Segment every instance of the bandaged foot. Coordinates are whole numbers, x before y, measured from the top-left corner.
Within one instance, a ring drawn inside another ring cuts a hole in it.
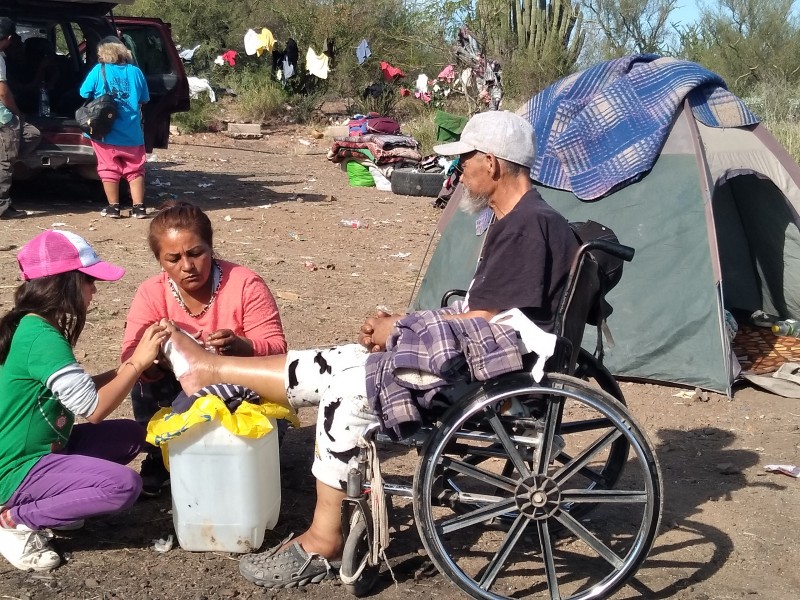
[[[165,326],[170,333],[170,338],[162,344],[162,351],[167,360],[171,363],[174,375],[179,381],[185,393],[191,395],[206,385],[216,382],[213,376],[213,370],[209,360],[212,356],[201,346],[199,341],[189,335],[166,319],[162,319],[161,324]]]

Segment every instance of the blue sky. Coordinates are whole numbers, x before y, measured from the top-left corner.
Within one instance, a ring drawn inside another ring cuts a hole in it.
[[[683,24],[689,24],[695,21],[699,15],[699,11],[696,0],[680,0],[676,9],[670,14],[670,21],[675,22],[679,21]]]

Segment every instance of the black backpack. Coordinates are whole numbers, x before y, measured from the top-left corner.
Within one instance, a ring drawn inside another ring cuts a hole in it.
[[[591,254],[598,265],[598,273],[600,280],[600,292],[587,318],[587,324],[600,326],[614,310],[605,298],[606,293],[615,287],[621,280],[624,262],[621,258],[599,250],[592,250]],[[597,240],[601,240],[619,244],[619,240],[615,233],[608,227],[594,221],[590,221],[569,223],[580,244]]]
[[[109,88],[105,71],[105,64],[101,64],[101,71],[105,90],[104,94],[96,98],[89,100],[75,112],[75,118],[80,129],[94,140],[101,141],[111,130],[118,113],[118,108],[115,95]]]

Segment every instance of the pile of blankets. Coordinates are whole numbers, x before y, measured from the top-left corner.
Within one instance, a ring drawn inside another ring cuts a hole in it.
[[[335,137],[327,154],[328,160],[341,164],[345,168],[348,162],[355,161],[367,169],[373,176],[376,186],[380,189],[389,191],[391,187],[388,180],[394,168],[417,166],[422,159],[419,142],[412,137],[404,135],[376,134],[365,134],[353,137],[347,136]]]

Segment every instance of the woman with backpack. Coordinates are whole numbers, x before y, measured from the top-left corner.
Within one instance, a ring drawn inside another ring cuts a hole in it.
[[[111,36],[102,39],[98,47],[98,62],[88,74],[80,89],[80,96],[86,98],[97,98],[105,94],[112,94],[117,104],[117,115],[109,132],[100,139],[92,138],[91,142],[97,158],[97,172],[103,184],[108,204],[101,212],[104,217],[120,218],[120,204],[119,183],[123,176],[128,181],[133,205],[131,215],[136,218],[146,218],[144,166],[146,158],[142,125],[141,105],[149,101],[149,93],[143,72],[134,63],[132,53],[119,38]]]

